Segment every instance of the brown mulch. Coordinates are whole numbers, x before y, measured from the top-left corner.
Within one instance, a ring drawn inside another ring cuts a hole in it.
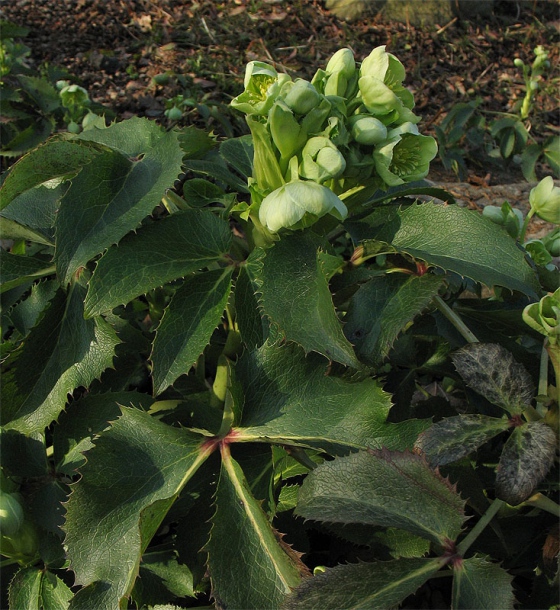
[[[220,122],[220,109],[241,91],[245,62],[252,60],[263,60],[295,76],[309,78],[339,47],[350,46],[359,60],[377,46],[384,45],[402,61],[407,71],[406,83],[416,97],[416,112],[424,118],[419,128],[429,134],[455,104],[481,98],[481,106],[491,119],[494,113],[515,111],[524,94],[523,77],[512,61],[518,56],[530,64],[534,47],[542,43],[550,53],[551,68],[545,88],[539,92],[531,120],[532,133],[537,139],[560,133],[558,84],[560,80],[559,43],[560,16],[556,0],[495,0],[493,17],[484,21],[454,21],[419,28],[408,24],[384,22],[375,14],[348,24],[331,14],[320,0],[62,0],[0,0],[0,17],[30,29],[25,42],[31,49],[30,62],[38,67],[46,62],[66,68],[89,92],[93,100],[113,108],[119,117],[146,116],[164,121],[165,101],[180,93],[197,101],[185,121],[214,129],[217,134],[223,134],[224,124]],[[527,189],[515,165],[504,170],[479,166],[471,159],[467,181],[475,190],[460,192],[470,205],[479,203],[481,191],[486,190],[488,200],[496,198],[490,190],[497,185],[514,184],[517,201],[527,200]],[[434,162],[431,179],[461,188],[456,177]],[[173,76],[166,85],[155,84],[153,76],[167,72]],[[242,119],[229,125],[235,133],[245,128]],[[214,107],[217,113],[206,113]]]

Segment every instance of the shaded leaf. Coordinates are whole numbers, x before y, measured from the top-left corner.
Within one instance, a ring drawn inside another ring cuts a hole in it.
[[[168,282],[187,275],[223,258],[231,244],[231,233],[228,223],[209,211],[187,210],[172,215],[142,228],[136,233],[126,236],[118,245],[109,249],[99,261],[90,282],[85,306],[87,315],[92,316],[111,309]]]
[[[357,354],[365,362],[371,364],[379,364],[387,357],[395,340],[413,319],[427,308],[443,284],[443,278],[429,274],[419,276],[400,276],[392,274],[372,279],[358,289],[351,299],[347,315],[345,319],[344,333],[355,348]]]
[[[233,167],[242,175],[246,178],[252,177],[253,169],[253,162],[254,150],[252,136],[246,135],[238,138],[231,138],[224,141],[220,147],[220,155]]]
[[[399,603],[414,592],[441,568],[441,562],[437,559],[402,559],[394,561],[340,565],[303,582],[286,601],[282,609],[287,610],[341,610],[347,608],[367,610],[382,610],[396,607]]]
[[[14,164],[0,188],[0,209],[5,208],[19,195],[25,191],[51,180],[58,178],[66,178],[77,172],[85,165],[89,163],[102,152],[101,147],[95,145],[82,142],[62,140],[54,138],[25,155]]]
[[[121,599],[130,593],[137,575],[142,553],[178,493],[205,460],[212,449],[203,449],[204,439],[186,430],[173,428],[161,423],[142,411],[123,407],[121,417],[106,431],[101,434],[87,455],[87,461],[81,469],[82,478],[73,488],[67,504],[67,513],[65,526],[67,554],[76,577],[76,584],[86,587],[73,599],[72,608],[86,607],[111,610],[118,607]]]
[[[523,252],[502,228],[475,211],[453,205],[443,206],[432,202],[412,205],[398,212],[398,219],[390,223],[368,226],[368,219],[354,225],[347,223],[355,235],[359,235],[361,239],[375,239],[389,243],[399,251],[431,264],[492,287],[496,285],[519,291],[535,299],[540,289],[536,274],[526,261]]]
[[[49,275],[54,273],[55,268],[49,261],[45,261],[31,256],[15,255],[8,252],[3,252],[0,285],[0,293],[32,280]]]
[[[57,576],[51,572],[45,571],[43,574],[41,590],[41,597],[43,606],[43,610],[64,610],[68,608],[70,600],[73,594],[70,588]]]
[[[153,363],[154,395],[161,393],[181,375],[187,373],[209,342],[212,334],[221,321],[231,290],[232,267],[225,269],[218,269],[199,274],[187,279],[175,293],[165,311],[155,336],[151,358]]]
[[[376,380],[370,378],[356,382],[346,381],[340,378],[326,376],[326,363],[320,356],[312,354],[306,358],[301,349],[294,345],[279,346],[266,343],[262,348],[245,354],[240,360],[236,368],[237,377],[243,388],[244,402],[241,433],[246,437],[278,443],[318,448],[332,454],[343,453],[358,449],[387,447],[397,449],[411,447],[418,433],[426,426],[427,422],[415,420],[399,423],[386,422],[391,405],[390,397]]]
[[[511,427],[510,421],[506,418],[500,419],[483,415],[461,415],[452,417],[448,417],[436,423],[420,434],[414,446],[424,453],[432,467],[443,465],[459,460],[477,449],[490,439]]]
[[[279,607],[282,601],[292,588],[298,585],[306,569],[294,552],[280,543],[259,503],[254,499],[242,470],[227,452],[222,452],[222,466],[215,499],[216,511],[213,517],[211,535],[206,547],[208,554],[208,566],[212,584],[212,592],[218,607],[252,609],[260,610],[264,608],[272,610]]]
[[[449,540],[455,540],[459,534],[464,520],[464,502],[449,482],[428,467],[427,462],[418,455],[407,452],[393,452],[382,450],[355,453],[323,463],[307,476],[300,491],[296,514],[305,518],[319,521],[339,523],[358,523],[400,528],[419,536],[443,545]]]
[[[534,394],[534,387],[530,376],[526,369],[514,359],[511,353],[500,344],[480,343],[473,343],[465,346],[452,355],[453,363],[466,384],[489,401],[505,410],[511,415],[519,415],[530,403]]]
[[[429,553],[430,549],[430,541],[421,537],[412,535],[411,533],[401,529],[395,528],[387,528],[386,530],[375,533],[374,538],[389,548],[389,553],[396,559],[403,557],[410,558],[421,557]]]
[[[222,188],[215,184],[204,179],[199,178],[195,178],[185,182],[183,186],[183,196],[187,204],[194,208],[203,207],[209,204],[221,202],[227,197]]]
[[[16,574],[10,584],[9,591],[9,600],[10,608],[16,609],[23,608],[27,610],[41,610],[41,591],[42,571],[36,568],[30,567],[20,569]]]
[[[110,426],[109,422],[117,419],[121,414],[120,406],[134,406],[141,409],[148,409],[155,400],[149,395],[133,391],[127,392],[122,392],[108,392],[100,394],[89,394],[78,400],[71,403],[61,415],[53,432],[53,442],[54,456],[57,472],[63,472],[73,476],[86,459],[83,453],[94,446],[93,438]]]
[[[327,275],[320,261],[321,241],[309,233],[286,235],[267,251],[262,264],[261,278],[262,282],[260,287],[262,311],[278,328],[280,333],[288,340],[300,344],[306,352],[315,351],[322,354],[328,358],[349,366],[359,368],[360,364],[357,360],[351,344],[344,335],[341,324],[333,305],[329,289]]]
[[[159,602],[167,602],[182,597],[194,597],[192,574],[187,566],[178,562],[175,553],[167,551],[144,553],[140,568],[139,577],[136,581],[132,594],[132,598],[140,607],[155,604]]]
[[[512,584],[513,577],[500,566],[481,557],[474,556],[467,559],[463,559],[459,564],[454,566],[454,572],[452,590],[452,610],[470,610],[475,608],[479,610],[513,610],[515,601]]]
[[[79,137],[83,140],[94,140],[109,147],[92,161],[87,172],[81,172],[73,180],[71,186],[62,198],[56,223],[56,263],[59,276],[64,283],[69,282],[76,271],[93,257],[121,239],[125,234],[137,228],[140,223],[159,203],[167,188],[173,185],[181,171],[182,152],[175,132],[166,132],[154,123],[146,119],[133,118],[127,121],[112,124],[109,128],[84,131]]]
[[[115,347],[119,342],[113,329],[101,318],[90,320],[84,319],[83,304],[86,289],[75,283],[66,295],[60,290],[55,296],[45,314],[24,344],[23,349],[13,366],[5,375],[6,392],[2,411],[3,421],[7,428],[14,428],[27,433],[41,431],[55,419],[64,408],[69,393],[79,386],[87,386],[112,364]]]
[[[47,236],[42,233],[3,216],[0,216],[0,232],[2,236],[2,239],[12,239],[17,240],[21,239],[50,246],[54,245],[54,242],[50,240]]]
[[[516,505],[527,499],[532,493],[535,488],[546,475],[553,463],[558,443],[555,433],[548,425],[541,421],[527,423],[515,428],[505,445],[499,460],[496,476],[496,496],[512,505]]]

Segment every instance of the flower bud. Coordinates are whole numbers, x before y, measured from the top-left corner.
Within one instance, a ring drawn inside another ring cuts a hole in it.
[[[350,123],[352,127],[352,135],[355,141],[361,144],[368,145],[375,145],[387,139],[387,129],[383,123],[374,117],[363,115],[358,115],[357,117],[353,117]]]
[[[557,345],[560,341],[560,287],[554,293],[550,293],[542,298],[539,302],[528,305],[523,312],[523,320],[532,328],[547,337],[551,345]]]
[[[515,58],[513,63],[516,67],[521,68],[525,65],[524,64],[523,60],[519,58]]]
[[[346,162],[343,156],[329,138],[318,136],[309,139],[305,145],[302,152],[302,160],[299,170],[302,177],[320,183],[333,178],[340,176],[346,167]]]
[[[10,493],[0,492],[0,532],[5,536],[13,536],[20,528],[24,520],[23,510],[16,495]]]
[[[530,191],[529,201],[531,208],[539,217],[548,222],[556,224],[560,224],[560,187],[555,186],[552,176],[547,176],[539,182],[539,184]]]
[[[542,238],[542,241],[548,251],[552,257],[560,257],[560,227],[557,227],[548,234]]]
[[[295,113],[301,115],[305,115],[319,104],[321,97],[313,85],[309,82],[303,79],[296,79],[296,81],[286,83],[282,89],[281,95],[285,104]]]
[[[352,51],[348,48],[344,48],[337,51],[329,60],[326,67],[326,72],[330,74],[339,73],[343,74],[349,80],[354,74],[356,70],[355,60]]]
[[[347,215],[347,209],[343,202],[329,189],[311,181],[296,180],[287,183],[271,193],[262,201],[259,211],[259,219],[262,225],[274,233],[283,228],[299,229],[309,226],[321,217],[329,213],[342,221]]]

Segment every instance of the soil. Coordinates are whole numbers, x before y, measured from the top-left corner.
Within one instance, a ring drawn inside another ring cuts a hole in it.
[[[384,45],[401,60],[407,71],[406,83],[416,98],[416,113],[423,117],[420,128],[423,133],[431,133],[455,104],[480,98],[480,107],[490,119],[497,113],[516,112],[526,91],[521,71],[512,62],[517,56],[529,65],[534,58],[533,49],[540,44],[549,51],[551,67],[545,84],[538,93],[531,118],[531,133],[538,141],[560,132],[558,85],[560,81],[559,43],[560,35],[560,16],[556,0],[494,0],[494,16],[478,21],[453,21],[424,27],[385,21],[375,15],[349,23],[332,15],[320,0],[64,0],[0,0],[0,17],[30,29],[24,41],[31,50],[29,62],[37,68],[46,63],[64,68],[89,91],[92,100],[114,109],[118,118],[143,115],[165,122],[164,112],[167,101],[179,94],[192,100],[192,109],[186,113],[182,124],[193,124],[212,129],[219,135],[236,135],[247,131],[243,121],[230,113],[226,104],[241,91],[246,61],[263,60],[293,75],[308,78],[340,47],[349,46],[360,60],[376,46]],[[526,210],[529,188],[517,166],[490,167],[468,158],[468,175],[462,182],[435,161],[429,179],[449,187],[465,205],[500,204],[504,197]]]

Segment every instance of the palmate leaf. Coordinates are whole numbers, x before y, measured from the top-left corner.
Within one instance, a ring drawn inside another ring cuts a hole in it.
[[[399,212],[392,222],[385,224],[379,223],[379,212],[362,221],[346,223],[353,237],[359,240],[374,239],[389,243],[399,251],[429,263],[491,287],[496,285],[519,291],[535,299],[540,289],[536,274],[526,261],[523,252],[503,229],[475,211],[451,205],[445,206],[430,203],[413,205]]]
[[[246,353],[236,365],[236,374],[244,395],[243,414],[239,433],[249,439],[317,448],[332,454],[343,454],[359,449],[388,447],[396,450],[411,447],[416,435],[430,423],[420,420],[411,420],[400,423],[390,423],[386,421],[391,405],[391,399],[378,382],[369,378],[357,383],[326,375],[326,361],[315,353],[305,357],[302,349],[292,344],[282,346],[266,344],[258,350]]]
[[[530,375],[523,365],[515,361],[512,354],[501,345],[488,343],[473,343],[465,346],[452,355],[453,363],[466,384],[489,401],[503,409],[511,415],[519,415],[530,404],[534,394],[534,387]]]
[[[526,423],[514,429],[504,446],[498,465],[496,477],[496,495],[510,504],[516,505],[527,499],[541,480],[546,476],[554,461],[558,444],[557,438],[552,428],[540,420]]]
[[[138,232],[127,236],[116,246],[111,247],[99,261],[90,282],[85,307],[87,316],[92,316],[111,309],[168,282],[187,275],[223,258],[230,248],[232,236],[228,223],[207,210],[185,210],[141,228]]]
[[[46,570],[33,567],[19,569],[9,587],[9,598],[10,608],[19,609],[66,610],[72,595],[70,588],[56,575]]]
[[[109,246],[117,242],[127,233],[135,229],[160,201],[167,188],[171,187],[181,171],[182,152],[175,132],[165,132],[154,123],[143,119],[132,119],[111,125],[108,129],[88,130],[80,135],[81,140],[92,140],[105,145],[107,149],[91,161],[87,172],[80,172],[62,199],[56,223],[56,263],[59,276],[64,283],[68,283],[78,269]]]
[[[323,463],[308,475],[301,488],[296,513],[306,519],[336,523],[357,523],[400,528],[444,546],[448,540],[456,540],[464,521],[464,502],[448,481],[432,470],[421,456],[407,452],[392,452],[385,449],[366,452],[358,452]]]
[[[231,290],[232,267],[224,269],[218,269],[199,274],[187,279],[174,295],[165,311],[155,337],[151,359],[153,363],[154,395],[160,394],[181,375],[187,373],[209,342],[213,332],[221,321]]]
[[[112,364],[116,346],[119,341],[113,329],[101,318],[84,320],[83,303],[85,288],[78,284],[73,284],[66,295],[62,290],[58,291],[44,315],[26,341],[14,364],[6,373],[4,379],[5,393],[2,412],[2,421],[5,426],[27,433],[41,431],[56,419],[65,406],[68,394],[81,385],[86,387]]]
[[[304,348],[306,352],[315,351],[333,360],[352,367],[361,368],[352,346],[343,333],[341,324],[334,307],[328,285],[328,276],[321,262],[321,239],[307,232],[286,236],[267,251],[262,263],[260,281],[260,299],[263,312],[287,340],[296,342]]]
[[[328,569],[323,573],[306,580],[287,598],[286,603],[282,606],[283,610],[342,610],[348,608],[355,610],[387,609],[397,607],[400,602],[414,592],[441,568],[441,561],[437,559],[400,559],[395,561],[341,565]]]
[[[278,607],[291,589],[299,584],[307,569],[295,553],[280,543],[259,503],[254,498],[241,468],[227,451],[223,451],[221,471],[215,497],[216,511],[212,519],[211,535],[206,547],[208,554],[208,567],[212,583],[212,593],[219,608],[268,609],[273,610]]]
[[[70,608],[91,608],[113,610],[118,607],[122,598],[130,594],[139,568],[140,558],[177,494],[212,451],[204,448],[204,438],[187,431],[162,424],[143,411],[123,406],[121,417],[95,441],[95,447],[88,452],[86,464],[81,468],[82,479],[73,487],[68,503],[65,526],[67,554],[76,577],[76,584],[84,586],[72,600]]]
[[[425,454],[428,461],[432,467],[443,465],[456,461],[470,454],[492,438],[511,427],[511,424],[507,418],[501,419],[483,415],[459,415],[445,418],[433,425],[421,434],[415,444],[415,448],[420,450]]]
[[[515,602],[512,585],[513,577],[497,564],[490,562],[482,557],[475,556],[467,559],[463,559],[458,565],[454,566],[454,571],[452,591],[452,610],[469,610],[475,608],[479,610],[513,610]]]
[[[360,287],[351,299],[344,329],[345,335],[354,346],[357,354],[364,362],[375,365],[381,363],[388,355],[395,340],[413,319],[429,306],[443,284],[443,278],[429,274],[418,276],[400,276],[392,274],[374,278]]]

